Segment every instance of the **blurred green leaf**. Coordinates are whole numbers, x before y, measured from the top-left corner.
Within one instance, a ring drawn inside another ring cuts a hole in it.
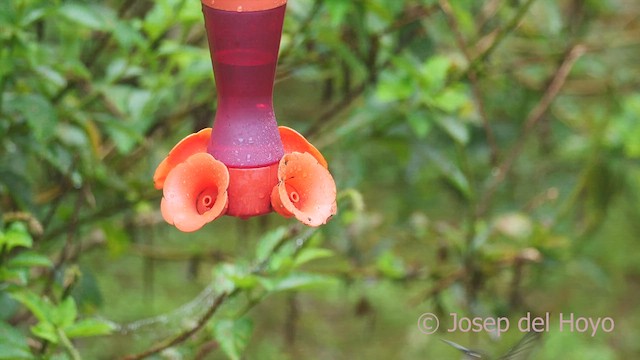
[[[468,143],[470,135],[468,129],[465,124],[460,121],[460,120],[450,116],[440,116],[436,118],[436,123],[454,140],[458,143],[464,145]]]
[[[408,114],[407,116],[407,120],[412,129],[416,135],[419,139],[425,138],[428,134],[431,128],[431,122],[428,116],[424,112],[420,111],[416,111]]]
[[[9,294],[5,288],[4,290],[0,290],[0,322],[11,318],[17,311],[19,307],[19,303],[14,299]]]
[[[26,307],[39,321],[43,323],[47,323],[51,321],[51,315],[55,309],[50,302],[46,299],[41,298],[37,295],[32,292],[28,291],[20,291],[11,294],[12,297]]]
[[[108,28],[108,24],[104,16],[104,9],[99,10],[95,7],[91,5],[77,2],[68,2],[61,6],[58,11],[61,16],[79,25],[95,30],[105,30]]]
[[[144,30],[148,33],[150,39],[154,40],[175,23],[177,17],[181,15],[182,11],[186,4],[186,1],[180,0],[162,0],[154,2],[153,8],[149,11],[144,19],[143,26]]]
[[[351,7],[351,3],[339,0],[326,0],[326,6],[330,16],[330,22],[332,26],[337,26],[341,24],[344,20],[347,14]]]
[[[253,330],[253,322],[248,318],[243,318],[236,320],[222,320],[217,322],[214,326],[213,334],[225,354],[229,359],[236,360],[240,359],[244,350],[248,344]]]
[[[294,268],[302,265],[313,260],[331,257],[335,255],[334,252],[328,249],[316,248],[305,248],[300,251],[295,258],[294,263]]]
[[[43,255],[34,252],[28,251],[24,251],[11,258],[7,263],[7,267],[52,267],[53,263],[49,258]]]
[[[120,119],[107,115],[103,115],[95,117],[106,127],[106,131],[113,140],[114,143],[120,154],[126,154],[130,153],[137,143],[143,140],[142,135],[137,130],[133,128],[131,123],[127,123],[126,120]]]
[[[58,120],[57,112],[49,100],[43,96],[38,94],[22,94],[14,97],[10,102],[8,111],[13,113],[18,117],[24,117],[32,132],[36,141],[43,143],[47,143],[52,137],[54,133],[52,130],[56,127]]]
[[[403,260],[391,251],[386,251],[377,258],[376,265],[377,269],[386,277],[392,279],[401,279],[405,277],[407,272]]]
[[[33,241],[31,236],[25,224],[21,222],[12,222],[3,234],[0,230],[0,248],[5,247],[6,251],[9,251],[16,247],[24,247],[29,248],[33,246]]]
[[[21,19],[20,25],[25,27],[28,26],[41,19],[46,15],[46,10],[43,8],[41,8],[37,7],[39,8],[29,9],[28,12]]]
[[[92,268],[85,266],[81,266],[81,277],[74,287],[71,294],[77,302],[79,309],[80,309],[86,312],[93,312],[103,304],[104,300],[102,292],[95,275],[94,274]]]
[[[0,164],[0,194],[4,193],[4,192],[20,205],[24,208],[30,208],[32,205],[32,191],[29,178],[10,169],[2,168]]]
[[[276,292],[281,291],[286,291],[330,287],[337,284],[337,279],[330,276],[321,275],[309,273],[292,273],[283,277],[270,279],[262,279],[261,282],[267,290]]]
[[[51,322],[56,326],[60,328],[64,328],[72,325],[77,317],[77,307],[75,301],[72,297],[68,297],[59,304],[59,305],[54,308],[51,314]]]
[[[29,272],[28,268],[18,268],[0,267],[0,281],[7,282],[13,282],[19,284],[24,285],[28,284]]]
[[[82,129],[77,126],[70,124],[60,124],[56,130],[56,134],[60,141],[66,145],[72,147],[80,148],[85,149],[89,146],[89,142],[87,137],[87,133]]]
[[[260,263],[265,261],[271,254],[274,250],[277,245],[283,240],[286,235],[288,231],[286,227],[281,226],[274,229],[270,231],[261,237],[258,241],[256,248],[256,261]]]
[[[254,287],[259,284],[259,279],[257,276],[243,272],[241,273],[230,274],[230,279],[234,284],[235,287],[242,289],[250,289]]]
[[[144,37],[140,33],[137,28],[133,26],[130,22],[118,19],[113,27],[113,35],[117,42],[121,45],[123,49],[130,49],[136,46],[140,46],[144,44]]]
[[[421,79],[420,77],[421,82],[424,86],[424,90],[428,93],[435,93],[443,89],[446,83],[448,72],[451,66],[451,63],[449,59],[443,56],[436,55],[430,58],[424,63],[420,69]]]
[[[472,192],[471,187],[465,175],[458,167],[435,150],[431,148],[427,148],[425,153],[431,161],[452,185],[466,198],[472,198]]]
[[[52,343],[56,344],[60,341],[56,329],[54,325],[46,321],[42,321],[35,325],[30,328],[33,334]]]
[[[34,70],[47,81],[52,84],[58,89],[62,88],[67,84],[67,80],[65,79],[64,75],[50,67],[46,66],[39,66]]]
[[[241,279],[245,273],[238,269],[235,265],[231,264],[224,263],[216,266],[213,270],[213,283],[216,289],[221,292],[225,292],[230,293],[234,290],[236,286],[235,279]]]
[[[376,96],[382,101],[389,102],[407,99],[414,94],[414,87],[413,82],[408,79],[392,73],[383,73],[380,81],[376,89]]]
[[[640,158],[640,123],[638,120],[640,117],[640,95],[633,95],[624,99],[619,115],[616,118],[608,132],[608,143],[619,146],[623,148],[628,157]]]
[[[70,338],[89,337],[93,336],[106,335],[112,333],[115,329],[114,325],[111,323],[103,320],[90,318],[81,320],[73,324],[66,326],[64,329],[65,334]]]
[[[292,241],[279,245],[278,250],[271,255],[268,262],[268,266],[269,272],[280,274],[285,274],[289,272],[293,267],[294,260],[294,255],[296,251],[296,244]]]
[[[433,103],[435,107],[447,113],[454,113],[462,108],[466,104],[470,101],[467,95],[462,88],[456,87],[449,87],[433,97]]]
[[[9,325],[1,321],[0,322],[0,359],[12,360],[35,359],[35,358],[31,353],[27,342],[27,338],[21,332]]]

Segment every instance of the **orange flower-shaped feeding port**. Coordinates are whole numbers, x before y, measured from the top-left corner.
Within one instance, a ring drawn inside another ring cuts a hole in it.
[[[206,224],[214,220],[225,213],[228,205],[228,199],[229,173],[227,167],[221,162],[215,159],[209,153],[199,152],[188,157],[185,161],[173,166],[163,183],[163,198],[161,204],[161,210],[163,217],[168,223],[173,224],[180,230],[184,232],[196,231]]]
[[[154,174],[154,184],[156,189],[162,189],[166,179],[172,169],[186,160],[192,155],[198,153],[203,153],[207,151],[207,146],[211,136],[212,128],[205,128],[196,133],[190,134],[175,145],[168,155],[158,166]]]
[[[273,209],[285,217],[295,216],[301,222],[310,226],[320,226],[336,213],[336,187],[325,160],[321,153],[300,134],[291,128],[280,126],[279,130],[285,154],[276,167],[244,169],[231,169],[208,153],[207,148],[211,135],[211,128],[207,128],[186,137],[175,146],[157,168],[154,175],[154,184],[157,189],[163,189],[163,198],[161,204],[162,215],[167,222],[174,225],[181,231],[188,232],[197,230],[207,223],[225,214],[233,216],[248,217],[265,213],[244,209],[244,205],[253,203],[252,195],[263,198],[261,194],[265,194],[268,205],[270,192],[271,206],[267,205],[267,212]]]
[[[293,152],[284,155],[279,164],[278,171],[278,185],[274,187],[271,196],[272,205],[275,211],[286,217],[294,216],[303,223],[309,226],[319,226],[326,223],[337,212],[336,195],[336,185],[331,175],[325,166],[315,157],[310,153]]]

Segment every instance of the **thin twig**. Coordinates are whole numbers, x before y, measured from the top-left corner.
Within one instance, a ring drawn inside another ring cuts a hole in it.
[[[56,332],[60,341],[65,349],[68,355],[74,360],[82,360],[82,358],[79,353],[78,350],[74,347],[72,343],[63,330],[57,328]]]
[[[469,68],[468,77],[470,81],[473,96],[480,115],[485,132],[485,134],[490,150],[490,162],[492,166],[496,165],[498,160],[499,152],[498,146],[492,129],[489,123],[488,117],[486,113],[484,102],[481,95],[477,73],[475,69]],[[469,63],[473,61],[465,39],[461,31],[453,10],[448,0],[440,0],[439,3],[441,8],[445,14],[450,27],[455,36],[458,47],[462,52]]]
[[[77,192],[77,197],[75,202],[71,220],[70,222],[66,224],[66,228],[67,236],[63,247],[57,260],[49,274],[42,294],[48,294],[50,291],[55,279],[55,275],[67,261],[72,248],[74,244],[77,233],[79,216],[83,203],[84,197],[82,192]]]
[[[502,0],[488,0],[482,7],[482,9],[477,19],[476,24],[476,30],[479,34],[487,23],[493,18],[500,8]]]
[[[201,345],[198,351],[194,357],[194,360],[201,360],[206,359],[209,354],[219,348],[219,345],[217,341],[213,340],[214,341],[208,341]]]
[[[502,42],[506,37],[508,35],[512,33],[519,25],[531,6],[536,0],[529,0],[520,7],[517,13],[505,27],[486,36],[492,38],[491,43],[484,51],[473,60],[467,69],[466,73],[460,75],[467,76],[470,71],[477,71],[480,66],[493,52]],[[483,44],[486,37],[479,40],[476,45]]]
[[[313,124],[306,133],[306,137],[312,137],[318,133],[321,129],[325,127],[330,120],[335,117],[347,108],[357,99],[363,94],[367,87],[369,81],[365,81],[353,89],[343,97],[341,101],[340,101],[318,116],[313,122]]]
[[[432,287],[428,289],[426,293],[422,294],[418,297],[411,301],[411,303],[416,304],[421,303],[439,294],[450,287],[453,284],[461,280],[468,275],[466,268],[459,268],[446,276],[439,279],[437,281]]]
[[[508,153],[508,155],[498,168],[490,182],[479,205],[477,212],[479,216],[485,213],[488,209],[498,187],[506,178],[523,149],[529,134],[532,130],[540,121],[562,88],[575,62],[586,52],[586,46],[579,44],[573,46],[566,55],[562,63],[555,73],[544,94],[536,106],[531,110],[526,119],[521,133]]]
[[[311,126],[305,135],[310,138],[317,135],[325,128],[334,127],[333,120],[363,94],[369,86],[374,86],[376,77],[368,77],[368,78],[345,94],[341,100],[315,118]],[[406,15],[378,33],[372,35],[372,38],[380,39],[384,36],[391,32],[396,31],[410,24],[421,20],[431,15],[436,7],[433,6],[429,7],[420,7],[411,12],[408,12]],[[392,64],[392,58],[385,61],[371,71],[380,71],[388,67]],[[409,43],[407,40],[397,45],[393,52],[395,54],[400,53]],[[366,59],[370,62],[373,59]]]
[[[179,262],[188,261],[195,256],[198,256],[205,260],[210,260],[214,262],[220,262],[228,259],[227,255],[217,250],[205,251],[202,253],[198,253],[194,251],[182,251],[178,249],[162,248],[145,244],[133,244],[131,250],[134,255],[140,256],[146,259],[162,261],[175,261]]]
[[[292,292],[287,299],[287,303],[288,307],[284,321],[284,340],[287,347],[293,353],[297,352],[295,346],[297,334],[298,323],[300,311],[299,309],[298,296],[296,292]]]
[[[322,7],[323,2],[319,0],[315,0],[311,8],[305,17],[305,18],[300,21],[300,24],[296,30],[292,32],[293,38],[288,47],[284,48],[281,52],[279,56],[280,59],[285,59],[291,54],[292,50],[299,48],[295,43],[295,37],[302,34],[305,34],[307,30],[313,19],[315,19],[317,14]]]
[[[78,225],[78,217],[83,204],[83,192],[77,192],[77,196],[74,207],[70,223],[68,224],[66,240],[58,259],[51,270],[48,273],[42,293],[43,296],[48,295],[51,293],[55,278],[56,273],[63,267],[68,259],[69,254],[74,244],[77,233]],[[47,351],[49,345],[49,341],[44,339],[38,352],[42,355]],[[65,292],[70,291],[70,288],[64,290],[60,301],[64,300]]]
[[[157,201],[161,198],[161,194],[159,194],[155,191],[143,193],[139,198],[128,200],[121,200],[111,205],[84,216],[77,219],[76,224],[78,227],[88,223],[90,223],[117,215],[122,214],[123,210],[131,209],[132,205],[144,201]],[[62,224],[46,232],[43,236],[43,241],[47,241],[61,235],[66,232],[68,227],[67,224]]]
[[[177,344],[184,342],[206,325],[206,324],[222,305],[227,298],[231,297],[237,293],[237,290],[230,293],[224,292],[218,295],[208,309],[205,314],[203,314],[194,326],[184,331],[172,338],[162,341],[150,348],[140,353],[126,356],[122,360],[137,360],[145,358],[158,353]]]

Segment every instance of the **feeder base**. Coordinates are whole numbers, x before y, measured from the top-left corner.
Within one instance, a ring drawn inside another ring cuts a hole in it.
[[[249,168],[228,168],[229,172],[229,186],[228,190],[229,202],[228,209],[226,215],[245,218],[267,214],[272,211],[271,202],[271,192],[278,182],[277,174],[278,170],[278,163],[273,164],[265,167]]]

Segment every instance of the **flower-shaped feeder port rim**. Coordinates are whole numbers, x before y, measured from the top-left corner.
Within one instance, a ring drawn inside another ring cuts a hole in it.
[[[183,232],[191,232],[199,229],[206,224],[218,218],[226,212],[228,205],[229,172],[225,165],[207,153],[198,153],[191,156],[173,168],[166,178],[163,190],[163,198],[161,202],[161,211],[164,219],[169,223],[174,225]]]
[[[212,128],[205,128],[197,132],[190,134],[184,138],[173,147],[167,156],[158,166],[154,174],[154,185],[156,189],[163,189],[165,181],[170,172],[178,165],[184,162],[192,155],[199,153],[206,153],[211,134]]]
[[[272,190],[271,200],[274,210],[285,217],[295,216],[301,222],[309,226],[319,226],[326,223],[337,211],[335,181],[327,169],[310,153],[293,152],[285,155],[279,163],[278,174],[279,184]]]

